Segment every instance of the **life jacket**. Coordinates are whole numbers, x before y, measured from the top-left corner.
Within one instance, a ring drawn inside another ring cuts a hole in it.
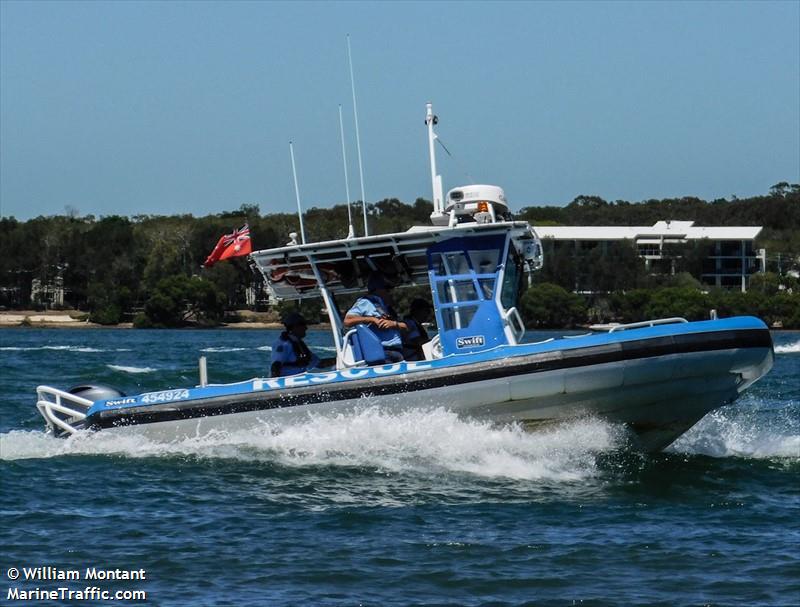
[[[303,340],[299,338],[294,339],[285,331],[280,334],[281,340],[288,342],[291,346],[296,359],[292,364],[292,366],[303,367],[307,367],[310,365],[312,358],[312,354],[310,350]]]
[[[413,333],[415,328],[424,343],[430,340],[425,328],[411,316],[407,316],[402,320],[410,329],[400,334],[404,341],[402,345],[404,357],[409,360],[424,360],[424,351],[421,344],[406,341],[406,337]]]
[[[409,327],[409,331],[406,333],[411,333],[412,324],[424,341],[429,341],[429,337],[426,330],[423,325],[410,316],[408,316],[403,319],[403,322]]]

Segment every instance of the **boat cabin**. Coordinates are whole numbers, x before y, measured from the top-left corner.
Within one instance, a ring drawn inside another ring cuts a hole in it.
[[[281,248],[254,252],[251,257],[265,278],[268,288],[276,298],[296,300],[321,297],[327,311],[337,352],[337,368],[377,364],[378,357],[374,356],[374,336],[366,326],[345,330],[336,297],[348,293],[366,294],[368,277],[373,271],[381,272],[397,286],[428,285],[438,331],[424,349],[427,359],[480,351],[519,343],[526,329],[515,305],[527,274],[541,266],[541,246],[533,229],[525,222],[503,222],[481,223],[473,221],[450,226],[428,226],[412,228],[406,232],[307,244],[291,244]]]

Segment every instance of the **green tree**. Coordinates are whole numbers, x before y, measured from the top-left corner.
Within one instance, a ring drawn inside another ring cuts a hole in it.
[[[676,317],[681,317],[690,320],[698,320],[707,319],[712,306],[707,296],[695,289],[678,287],[667,287],[654,292],[644,311],[644,317],[650,319]]]
[[[764,272],[751,275],[749,283],[749,291],[756,291],[769,296],[777,295],[780,289],[781,279],[777,274],[770,272]]]
[[[625,323],[636,322],[644,320],[644,312],[649,304],[654,292],[648,289],[635,289],[627,292],[618,291],[612,294],[609,299],[609,304],[613,318],[617,321]]]
[[[580,266],[586,269],[581,282],[580,290],[585,291],[608,293],[612,291],[639,287],[643,280],[645,272],[643,259],[639,257],[631,242],[604,242],[581,255]]]
[[[768,311],[765,316],[765,320],[771,324],[775,324],[787,329],[796,329],[800,328],[800,293],[790,293],[783,291],[772,296],[767,299],[767,307]]]
[[[586,321],[587,313],[587,307],[582,297],[554,284],[548,283],[533,285],[520,297],[519,308],[524,321],[529,328],[555,328],[570,327]]]
[[[557,242],[552,239],[542,239],[542,244],[544,259],[544,266],[534,277],[537,283],[549,283],[556,284],[570,291],[575,289],[577,281],[577,268],[576,255],[573,249],[573,243],[569,242],[565,243]]]
[[[321,298],[312,298],[295,301],[282,301],[278,303],[277,310],[281,321],[291,312],[299,312],[310,324],[314,324],[328,321],[327,316],[322,313],[324,305]]]
[[[118,285],[111,282],[94,282],[89,284],[88,289],[87,305],[90,312],[89,321],[104,325],[114,325],[121,322],[124,311],[130,308],[132,297],[131,292],[127,287]]]
[[[213,283],[198,277],[188,277],[180,275],[162,279],[158,284],[144,306],[144,313],[135,321],[138,327],[180,327],[192,323],[198,326],[215,326],[221,321],[225,308],[225,297]]]

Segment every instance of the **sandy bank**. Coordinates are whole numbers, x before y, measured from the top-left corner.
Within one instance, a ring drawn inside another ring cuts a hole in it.
[[[71,314],[67,312],[43,312],[22,310],[24,311],[0,312],[0,327],[17,327],[21,326],[44,327],[61,327],[80,328],[84,327],[88,328],[100,326],[93,323],[87,323],[83,318],[85,314],[74,312]]]
[[[129,329],[133,328],[132,323],[122,323],[115,325],[102,325],[88,322],[81,319],[86,314],[77,312],[70,313],[62,312],[13,311],[15,312],[0,312],[0,328],[30,327],[35,328],[66,328],[91,329],[100,328]],[[276,322],[244,321],[233,323],[226,323],[214,328],[227,329],[283,330],[283,324]],[[311,325],[310,330],[329,330],[330,326],[326,324]]]

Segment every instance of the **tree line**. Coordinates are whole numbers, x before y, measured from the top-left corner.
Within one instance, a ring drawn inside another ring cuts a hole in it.
[[[576,294],[556,284],[545,282],[535,284],[521,296],[519,307],[528,329],[546,329],[585,326],[590,324],[614,322],[634,322],[646,319],[681,317],[690,320],[708,320],[713,309],[719,318],[743,315],[751,315],[761,318],[770,326],[791,329],[800,329],[800,292],[795,288],[792,292],[777,289],[777,282],[768,280],[744,293],[733,290],[714,289],[704,291],[693,286],[681,286],[679,280],[670,286],[587,295]]]
[[[86,311],[93,321],[108,324],[135,319],[139,326],[217,325],[228,311],[247,307],[254,294],[263,306],[259,279],[241,258],[205,269],[200,266],[221,235],[248,221],[255,250],[280,246],[288,242],[290,232],[300,232],[297,215],[286,213],[262,213],[258,205],[243,205],[239,209],[201,217],[189,215],[80,216],[74,212],[20,221],[12,217],[0,217],[0,308],[17,309],[45,306],[48,296],[31,299],[34,278],[46,287],[63,286],[65,307]],[[541,225],[651,225],[659,220],[693,220],[699,225],[764,225],[758,245],[782,254],[779,267],[771,260],[769,283],[759,293],[769,300],[785,296],[796,306],[799,289],[792,285],[792,271],[800,270],[800,185],[781,183],[773,186],[768,194],[751,198],[705,201],[695,198],[608,202],[597,196],[580,196],[564,207],[545,206],[525,207],[515,217]],[[577,255],[559,254],[545,241],[545,266],[525,300],[550,300],[541,290],[548,283],[570,295],[575,288],[601,294],[589,297],[577,295],[584,304],[567,318],[553,317],[543,324],[541,310],[531,305],[524,307],[529,324],[565,326],[598,318],[626,318],[657,310],[653,301],[643,304],[641,292],[652,294],[661,289],[679,288],[700,293],[703,289],[691,278],[705,253],[699,244],[680,252],[677,271],[669,277],[649,273],[631,245],[619,243]],[[421,198],[410,204],[392,198],[366,205],[370,233],[398,232],[428,222],[432,204]],[[303,213],[307,238],[312,242],[342,238],[347,234],[347,205],[337,205],[331,208],[312,208]],[[793,312],[769,311],[776,321],[792,324]],[[728,307],[758,311],[760,304],[747,300]],[[314,302],[303,304],[312,316],[318,307]],[[364,231],[359,220],[355,224],[357,235]],[[354,217],[360,217],[360,209],[353,205]]]

